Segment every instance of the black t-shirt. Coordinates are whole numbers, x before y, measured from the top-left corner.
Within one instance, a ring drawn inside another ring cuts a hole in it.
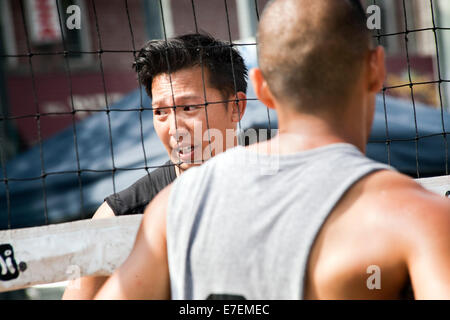
[[[176,174],[174,165],[171,161],[167,161],[164,165],[141,178],[128,188],[118,193],[113,194],[104,199],[113,211],[115,215],[126,215],[143,213],[146,206],[159,192],[176,179]]]

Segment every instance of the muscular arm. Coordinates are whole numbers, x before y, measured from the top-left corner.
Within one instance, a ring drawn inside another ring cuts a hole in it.
[[[407,263],[412,285],[416,299],[450,299],[450,200],[424,191],[417,195],[414,205],[414,209],[412,223],[414,226],[416,236],[411,241],[411,246],[408,255]]]
[[[62,298],[62,299],[67,300],[79,300],[92,299],[95,294],[108,278],[107,276],[87,276],[70,282],[67,287]],[[110,218],[115,216],[112,210],[105,201],[97,210],[92,218],[95,219]]]
[[[385,221],[384,227],[392,229],[388,232],[392,235],[390,239],[392,246],[388,249],[394,252],[395,244],[403,243],[401,254],[404,258],[406,268],[413,288],[415,299],[450,299],[450,199],[435,194],[425,189],[412,180],[401,175],[385,173],[387,179],[383,179],[384,188],[379,188],[379,192],[384,195],[385,201],[381,198],[374,198],[378,204],[373,203],[373,207],[377,207],[380,215],[388,217]]]
[[[399,174],[386,172],[379,175],[383,186],[374,188],[380,196],[373,198],[372,207],[377,208],[378,216],[384,216],[384,230],[379,232],[387,237],[392,245],[386,249],[401,256],[413,288],[415,299],[450,299],[450,200],[426,190],[411,179]],[[397,251],[397,247],[402,248]]]
[[[450,299],[450,200],[427,191],[411,179],[400,174],[387,171],[380,171],[365,178],[349,191],[326,222],[318,236],[310,257],[306,297],[310,299],[398,299],[410,279],[416,299]],[[367,282],[370,276],[375,275],[374,271],[367,271],[369,266],[379,267],[380,288],[369,288]]]
[[[167,205],[171,187],[169,185],[158,194],[145,210],[143,219],[137,235],[134,247],[130,255],[121,267],[117,269],[100,290],[95,299],[170,299],[170,286],[167,255],[166,240],[166,215]]]

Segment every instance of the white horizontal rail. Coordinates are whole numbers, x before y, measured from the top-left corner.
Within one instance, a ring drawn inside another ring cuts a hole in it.
[[[425,188],[431,191],[444,196],[450,192],[450,175],[445,176],[428,178],[416,179],[416,181],[422,185]]]
[[[59,282],[70,279],[76,279],[81,276],[90,275],[108,275],[125,261],[129,254],[134,243],[137,231],[143,215],[134,215],[105,219],[85,220],[39,227],[0,231],[0,292],[13,290],[40,284]],[[4,281],[7,276],[15,278]],[[8,245],[12,248],[12,252],[8,252]]]

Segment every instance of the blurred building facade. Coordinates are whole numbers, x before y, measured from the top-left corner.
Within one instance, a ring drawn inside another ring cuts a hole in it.
[[[450,15],[450,1],[442,0],[363,0],[365,6],[376,5],[381,8],[381,30],[375,31],[374,35],[379,35],[379,43],[385,47],[387,55],[387,67],[388,73],[385,86],[387,87],[386,94],[399,97],[412,101],[414,95],[414,102],[421,102],[437,108],[449,109],[450,99],[448,81],[450,73],[449,69],[450,55],[450,30],[446,30]]]
[[[254,42],[258,17],[269,0],[53,0],[1,0],[0,5],[0,54],[0,97],[0,127],[4,160],[21,150],[33,145],[94,112],[104,109],[138,86],[135,72],[132,70],[133,50],[138,50],[147,40],[167,37],[195,31],[205,32],[225,40]],[[387,52],[388,77],[386,81],[387,94],[426,103],[440,108],[439,85],[444,108],[448,107],[448,90],[446,82],[437,83],[438,78],[447,79],[450,75],[447,71],[450,59],[450,31],[432,29],[435,26],[445,27],[445,18],[450,18],[450,8],[448,0],[362,0],[365,6],[376,4],[381,8],[381,30],[375,31]],[[75,5],[80,8],[80,29],[68,29],[67,24],[74,11],[68,9]],[[441,58],[438,71],[437,47]]]
[[[138,50],[150,39],[160,39],[195,31],[206,32],[221,39],[233,41],[254,36],[258,17],[256,9],[261,12],[268,0],[161,0],[49,0],[1,0],[0,4],[1,20],[1,59],[0,80],[2,127],[3,146],[10,145],[7,153],[3,147],[4,158],[11,156],[21,141],[21,149],[31,146],[96,111],[104,109],[138,86],[136,73],[132,70],[133,50]],[[69,29],[66,22],[72,23],[73,5],[80,7],[80,29]]]

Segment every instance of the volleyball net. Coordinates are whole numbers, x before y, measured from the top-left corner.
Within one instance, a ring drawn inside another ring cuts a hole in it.
[[[166,40],[175,35],[196,32],[206,32],[226,41],[233,71],[232,49],[239,50],[248,68],[257,66],[255,33],[258,19],[267,0],[170,1],[160,0],[148,1],[126,0],[111,1],[53,0],[4,1],[2,13],[3,42],[0,67],[2,98],[0,121],[0,292],[41,284],[73,279],[87,275],[108,275],[125,260],[132,246],[142,216],[128,216],[102,220],[88,220],[106,196],[122,190],[143,176],[160,167],[167,159],[167,155],[152,126],[154,107],[131,67],[146,39],[153,38]],[[363,2],[374,27],[374,41],[386,47],[388,78],[377,98],[374,128],[368,144],[368,157],[384,162],[413,177],[426,188],[447,197],[450,189],[448,136],[450,132],[450,91],[448,87],[450,72],[450,28],[444,23],[449,7],[445,1],[384,1],[368,0]],[[246,100],[248,107],[237,127],[243,145],[249,131],[263,129],[270,133],[261,139],[271,138],[270,132],[277,129],[277,115],[260,103],[249,85]],[[216,106],[230,101],[207,101],[200,105],[207,118]],[[13,26],[16,30],[7,30],[7,25]],[[202,76],[204,92],[207,87]],[[235,95],[238,90],[234,79]]]

